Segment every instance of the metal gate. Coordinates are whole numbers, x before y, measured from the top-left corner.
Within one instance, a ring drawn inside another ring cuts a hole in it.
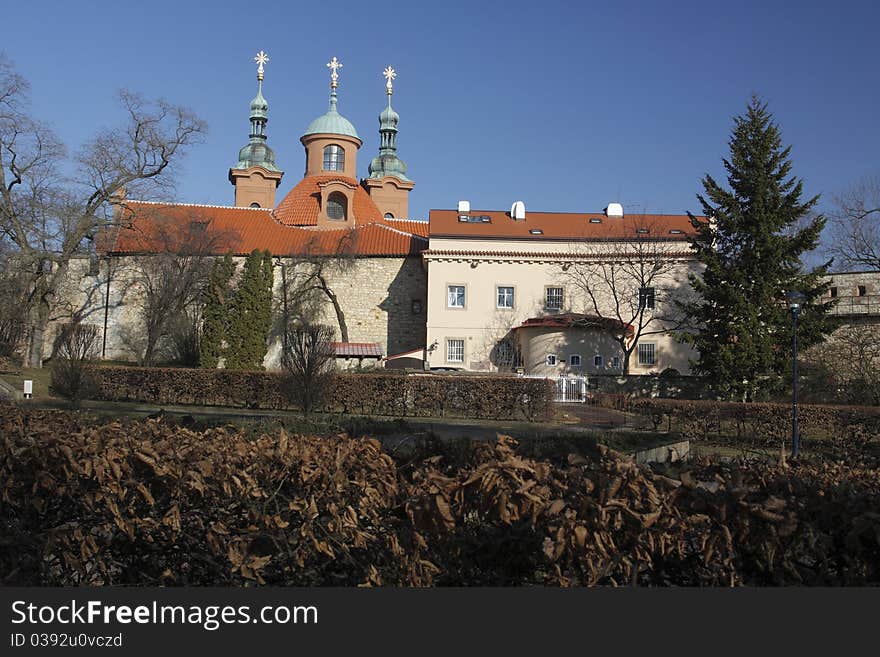
[[[554,382],[556,387],[555,402],[585,403],[587,399],[587,376],[562,375],[557,377],[551,377],[536,375],[521,375],[527,378],[546,379]]]

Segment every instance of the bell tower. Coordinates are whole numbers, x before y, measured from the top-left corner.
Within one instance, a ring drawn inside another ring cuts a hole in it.
[[[408,218],[408,195],[416,184],[406,177],[406,163],[398,157],[396,145],[398,130],[399,114],[392,108],[391,101],[393,90],[393,81],[397,76],[397,72],[389,65],[383,72],[386,82],[387,107],[379,115],[380,131],[380,154],[372,160],[369,166],[369,176],[361,182],[383,215],[392,218]]]
[[[269,61],[268,55],[261,50],[254,59],[258,65],[257,71],[258,91],[250,106],[250,120],[251,126],[249,142],[240,150],[238,163],[229,170],[229,181],[235,186],[235,206],[270,208],[274,207],[276,190],[282,180],[283,172],[276,167],[274,151],[267,144],[266,128],[268,109],[268,104],[262,94],[262,85],[264,74],[264,64]]]

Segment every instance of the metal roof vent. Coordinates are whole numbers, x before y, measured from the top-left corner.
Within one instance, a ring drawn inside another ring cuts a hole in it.
[[[511,207],[510,214],[511,218],[517,221],[524,221],[526,217],[525,205],[523,201],[515,201]]]
[[[609,203],[604,211],[607,217],[615,217],[622,218],[624,215],[623,208],[622,204],[618,203]]]

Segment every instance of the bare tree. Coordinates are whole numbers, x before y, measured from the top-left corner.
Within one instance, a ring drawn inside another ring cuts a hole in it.
[[[636,216],[619,220],[625,223],[628,237],[612,242],[590,242],[577,246],[572,260],[560,265],[569,281],[583,296],[585,303],[584,313],[598,318],[597,327],[608,332],[619,345],[623,355],[623,372],[628,373],[631,356],[641,338],[677,330],[683,326],[684,317],[673,301],[684,293],[682,281],[686,281],[686,271],[683,267],[687,245],[683,242],[670,241],[654,224],[643,217]],[[592,320],[586,319],[588,326]]]
[[[131,194],[145,194],[172,187],[172,165],[180,159],[187,147],[199,140],[206,129],[204,123],[189,110],[161,101],[151,103],[132,93],[124,91],[118,96],[127,121],[123,127],[103,131],[83,146],[75,156],[76,174],[72,181],[61,173],[68,159],[66,149],[52,131],[32,118],[28,109],[28,82],[14,71],[9,61],[0,55],[0,233],[7,246],[13,249],[23,272],[27,272],[29,289],[28,342],[24,357],[26,365],[40,367],[43,359],[43,336],[54,306],[59,287],[68,275],[71,258],[92,248],[91,243],[101,232],[114,224],[114,207],[123,202],[120,192],[126,190]]]
[[[21,346],[26,330],[26,318],[28,313],[29,293],[28,279],[20,270],[15,260],[5,253],[0,255],[0,358],[11,358]]]
[[[331,343],[333,336],[333,329],[327,326],[315,324],[287,326],[283,342],[282,365],[287,375],[286,381],[288,397],[300,406],[306,414],[310,413],[325,397],[333,378],[334,354]]]
[[[880,175],[872,178],[867,178],[835,198],[836,209],[832,214],[832,254],[848,267],[865,268],[872,270],[880,270]]]
[[[52,387],[55,392],[75,403],[79,402],[83,397],[88,395],[89,389],[86,366],[95,356],[99,331],[97,326],[75,322],[63,327],[55,342],[51,376]]]
[[[162,205],[148,211],[138,209],[139,215],[134,221],[141,253],[131,257],[127,268],[128,292],[138,298],[139,329],[131,332],[129,338],[132,348],[138,352],[142,364],[149,367],[161,356],[192,361],[186,364],[196,364],[198,360],[198,329],[213,257],[231,247],[233,237],[227,233],[210,230],[210,222],[197,215],[182,217],[163,213]]]
[[[282,263],[282,288],[278,316],[282,335],[285,327],[295,323],[312,323],[318,320],[322,303],[329,302],[332,307],[342,342],[349,342],[349,336],[345,314],[331,283],[332,278],[351,271],[355,264],[354,253],[357,236],[355,229],[323,234],[318,233],[308,241],[304,250],[292,263]]]
[[[831,335],[826,342],[810,349],[804,354],[803,360],[818,369],[816,377],[823,384],[833,386],[832,394],[836,401],[849,404],[880,405],[880,327],[867,324],[843,325]]]

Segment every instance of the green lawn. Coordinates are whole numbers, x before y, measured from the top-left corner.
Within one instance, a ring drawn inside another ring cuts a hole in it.
[[[45,399],[51,397],[49,390],[51,371],[50,366],[38,369],[28,368],[22,368],[19,372],[11,373],[1,373],[0,377],[13,386],[19,391],[23,391],[23,383],[25,379],[33,380],[33,391],[35,399]]]

